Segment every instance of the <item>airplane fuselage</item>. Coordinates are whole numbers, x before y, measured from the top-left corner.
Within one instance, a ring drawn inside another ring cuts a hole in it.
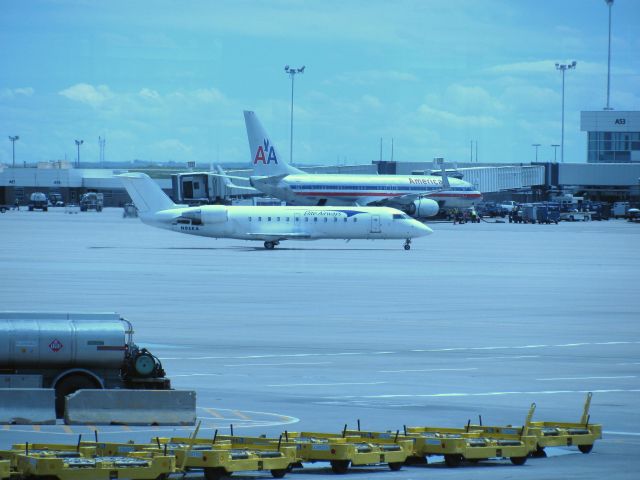
[[[148,224],[182,233],[207,237],[273,241],[289,239],[309,240],[322,239],[406,239],[431,233],[430,229],[421,223],[394,209],[382,207],[329,208],[325,207],[268,207],[207,205],[198,207],[180,208],[173,208],[141,216],[142,221]]]
[[[289,205],[336,205],[340,206],[377,204],[377,202],[393,200],[394,197],[402,197],[408,195],[427,195],[431,199],[438,202],[440,208],[447,209],[469,207],[481,200],[482,196],[470,183],[454,178],[449,178],[449,187],[443,187],[442,178],[438,176],[370,175],[336,174],[291,174],[280,177],[251,177],[251,185],[268,194],[286,201]]]

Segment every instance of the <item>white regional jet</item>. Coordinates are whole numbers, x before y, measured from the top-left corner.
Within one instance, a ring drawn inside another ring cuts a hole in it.
[[[405,239],[404,249],[409,251],[412,238],[431,234],[432,229],[396,209],[381,207],[360,207],[344,208],[322,207],[244,206],[209,205],[190,207],[175,204],[150,177],[142,173],[128,173],[119,175],[129,195],[138,209],[141,220],[150,225],[183,233],[209,237],[264,241],[265,249],[272,249],[283,240],[349,239]]]
[[[288,164],[279,154],[254,112],[245,110],[244,114],[250,150],[253,173],[249,180],[253,188],[285,201],[290,205],[312,205],[323,206],[328,205],[351,206],[355,205],[386,206],[397,208],[417,218],[424,218],[436,215],[440,209],[466,208],[481,200],[482,196],[470,183],[454,178],[449,179],[443,172],[442,176],[371,175],[337,174],[308,174]],[[228,177],[238,179],[242,177]]]

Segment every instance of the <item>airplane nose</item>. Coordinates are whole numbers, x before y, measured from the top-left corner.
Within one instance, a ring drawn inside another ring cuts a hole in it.
[[[414,220],[413,223],[414,231],[416,236],[423,236],[428,235],[433,233],[433,230],[429,227],[421,222]]]

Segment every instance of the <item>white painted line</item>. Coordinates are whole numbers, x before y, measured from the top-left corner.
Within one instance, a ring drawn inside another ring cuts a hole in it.
[[[481,357],[468,357],[464,359],[467,360],[485,360],[502,359],[506,359],[510,360],[517,359],[538,358],[541,357],[538,355],[523,355],[519,356],[503,356]]]
[[[172,374],[171,377],[195,377],[218,376],[222,376],[222,374],[218,373],[191,373],[187,374]]]
[[[433,349],[412,349],[407,352],[420,353],[455,352],[460,351],[483,351],[519,349],[558,348],[573,348],[587,346],[639,345],[640,341],[609,341],[605,342],[588,342],[557,344],[535,344],[531,345],[468,347],[435,348]],[[395,352],[389,351],[380,351],[378,352],[350,352],[316,353],[276,354],[238,356],[208,356],[186,357],[159,357],[163,360],[224,360],[235,359],[239,360],[246,359],[279,358],[325,357],[340,356],[356,356],[379,355],[385,355],[406,353],[406,351]]]
[[[268,387],[291,387],[312,386],[342,386],[365,385],[377,385],[386,384],[389,382],[356,382],[350,383],[346,382],[344,383],[334,383],[300,384],[281,384],[265,385]]]
[[[222,367],[254,367],[259,366],[257,367],[270,366],[285,366],[308,365],[329,365],[334,362],[287,362],[285,363],[262,363],[240,364],[226,364]]]
[[[634,378],[638,378],[632,375],[630,376],[603,376],[581,377],[567,377],[545,378],[541,378],[535,379],[538,381],[552,381],[575,380],[580,380],[603,379],[619,379]]]
[[[618,363],[615,365],[620,366],[639,365],[640,365],[640,362],[629,362],[627,363]]]
[[[610,435],[630,436],[640,436],[640,433],[632,432],[624,432],[608,431],[604,431],[603,434]]]
[[[469,371],[478,370],[478,368],[447,368],[425,369],[417,369],[395,370],[386,370],[378,371],[378,373],[394,373],[417,372],[430,372],[453,371]]]
[[[359,398],[364,399],[411,398],[442,397],[463,397],[486,396],[526,395],[545,394],[543,395],[584,393],[598,393],[602,394],[609,393],[635,393],[640,392],[640,389],[610,389],[606,390],[560,390],[538,391],[513,391],[491,392],[479,392],[475,393],[467,392],[438,393],[430,394],[389,394],[373,395],[329,396],[324,398],[329,399],[355,399]]]

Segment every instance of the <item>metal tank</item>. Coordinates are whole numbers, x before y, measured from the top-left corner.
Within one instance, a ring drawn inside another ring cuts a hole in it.
[[[124,364],[128,345],[131,345],[132,328],[130,323],[115,313],[81,314],[13,312],[0,312],[0,369],[41,368],[45,369],[83,367],[118,369]]]

